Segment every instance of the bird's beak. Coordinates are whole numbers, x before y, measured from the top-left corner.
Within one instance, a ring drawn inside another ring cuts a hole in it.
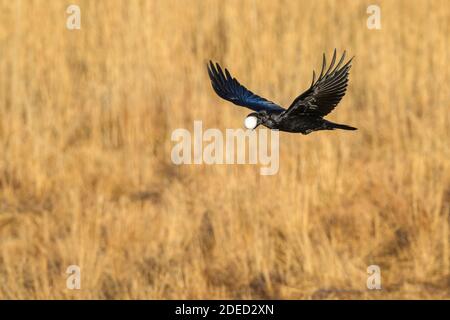
[[[257,122],[256,126],[251,130],[255,130],[261,123],[261,121],[258,117]]]
[[[259,126],[262,124],[262,120],[259,118],[257,118],[257,124],[255,128],[254,129],[254,130]]]

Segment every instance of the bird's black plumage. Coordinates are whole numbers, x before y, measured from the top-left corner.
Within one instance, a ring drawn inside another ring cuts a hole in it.
[[[208,66],[208,72],[213,89],[220,97],[237,105],[246,107],[256,112],[249,115],[257,118],[257,125],[261,124],[271,129],[276,129],[289,132],[299,132],[305,134],[319,130],[331,130],[335,129],[354,130],[357,129],[346,125],[338,124],[323,119],[323,117],[331,112],[340,101],[345,94],[348,82],[348,77],[352,59],[343,64],[345,59],[345,51],[335,67],[336,57],[336,50],[334,50],[333,58],[327,69],[326,64],[326,59],[324,53],[321,72],[317,79],[313,70],[313,79],[309,88],[295,99],[287,110],[277,104],[259,96],[247,89],[231,76],[226,68],[225,73],[217,62],[215,66],[211,61]]]
[[[226,68],[224,73],[217,62],[215,67],[211,61],[208,67],[208,72],[211,80],[212,86],[215,91],[220,97],[237,105],[246,107],[257,112],[264,110],[269,111],[285,111],[282,107],[255,94],[243,86],[234,78],[230,74]]]

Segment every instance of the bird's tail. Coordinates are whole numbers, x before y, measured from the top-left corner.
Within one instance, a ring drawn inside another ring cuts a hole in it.
[[[335,129],[352,130],[357,130],[357,128],[349,126],[344,124],[340,124],[331,122],[328,123],[330,129]]]

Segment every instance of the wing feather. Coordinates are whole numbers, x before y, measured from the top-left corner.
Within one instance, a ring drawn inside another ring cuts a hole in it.
[[[323,117],[332,111],[340,101],[345,94],[348,82],[348,77],[351,66],[352,58],[342,66],[346,54],[345,50],[336,66],[334,66],[336,61],[336,50],[334,50],[333,57],[328,68],[326,70],[326,58],[324,54],[321,71],[319,77],[315,81],[315,73],[313,70],[313,79],[310,87],[293,101],[291,105],[285,113],[286,115],[301,114],[306,114],[315,115]]]
[[[246,107],[257,112],[264,110],[269,111],[277,111],[281,112],[286,110],[278,105],[270,101],[255,94],[239,83],[236,79],[232,77],[228,70],[223,71],[221,67],[218,63],[214,64],[210,61],[207,67],[212,86],[217,95],[226,100],[240,106]]]

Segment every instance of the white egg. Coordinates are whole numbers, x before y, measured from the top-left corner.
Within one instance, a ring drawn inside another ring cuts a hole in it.
[[[257,124],[257,118],[254,116],[250,116],[246,118],[245,119],[244,124],[247,129],[252,129],[256,128]]]

